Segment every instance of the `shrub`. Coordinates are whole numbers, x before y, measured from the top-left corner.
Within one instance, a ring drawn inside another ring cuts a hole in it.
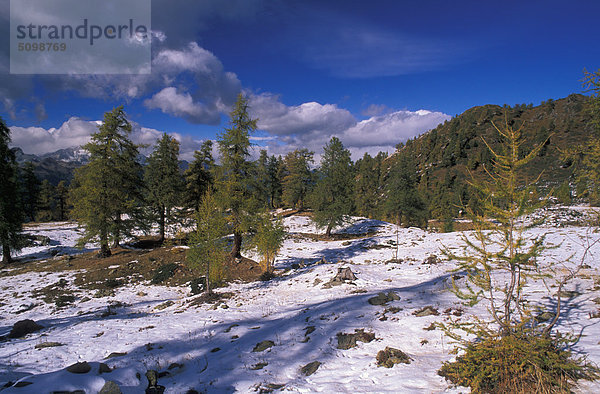
[[[537,337],[532,335],[519,336],[511,335],[502,337],[489,337],[480,342],[472,343],[467,346],[463,355],[459,356],[455,362],[446,362],[437,373],[457,385],[470,387],[474,393],[570,393],[577,379],[594,379],[598,377],[597,369],[586,363],[584,359],[575,359],[569,351],[564,349],[565,341],[559,337],[552,338],[548,336]]]

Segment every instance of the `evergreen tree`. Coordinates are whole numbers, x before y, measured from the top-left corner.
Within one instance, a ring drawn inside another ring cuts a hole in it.
[[[23,218],[24,214],[19,194],[20,188],[18,177],[18,167],[16,163],[14,152],[8,147],[10,140],[10,130],[0,117],[0,227],[0,242],[2,245],[2,255],[4,264],[8,264],[12,261],[11,252],[19,249],[23,246],[22,229]]]
[[[326,236],[330,236],[333,228],[343,223],[347,220],[347,216],[352,212],[353,206],[353,183],[352,162],[349,150],[345,149],[341,141],[337,137],[333,137],[330,141],[324,148],[324,153],[321,160],[320,177],[311,196],[311,204],[314,211],[313,219],[317,226],[321,228],[326,228]]]
[[[43,222],[51,221],[55,219],[59,215],[55,215],[55,211],[57,206],[57,199],[55,187],[51,184],[48,180],[44,179],[41,185],[39,197],[38,202],[37,219]]]
[[[55,191],[56,195],[57,208],[58,212],[57,219],[63,221],[67,219],[68,201],[68,188],[64,180],[61,180],[56,187]]]
[[[256,189],[257,197],[261,204],[266,208],[270,208],[272,204],[271,201],[271,182],[268,165],[269,161],[269,157],[265,149],[261,149],[257,160],[254,166],[255,173],[253,178],[255,183],[254,188]]]
[[[267,168],[268,186],[270,204],[270,208],[276,208],[280,206],[282,195],[282,183],[280,175],[278,158],[273,155],[268,158]]]
[[[426,226],[428,213],[425,201],[420,194],[418,188],[418,180],[416,168],[413,160],[409,153],[401,152],[395,165],[390,171],[387,181],[387,196],[385,205],[387,216],[394,219],[398,225],[413,225],[422,227]]]
[[[208,188],[213,186],[214,180],[214,175],[213,175],[215,164],[212,154],[213,141],[207,140],[202,143],[200,151],[194,151],[194,159],[185,173],[186,195],[186,205],[193,208],[197,213],[202,199]]]
[[[283,190],[283,198],[284,202],[293,208],[303,209],[305,200],[308,194],[312,179],[312,175],[309,167],[313,160],[314,153],[304,149],[297,149],[285,155],[284,160],[286,173],[282,180]]]
[[[161,139],[158,140],[154,150],[149,157],[145,173],[145,179],[148,192],[147,200],[158,217],[158,221],[160,238],[160,242],[163,242],[165,238],[165,226],[171,222],[173,210],[181,201],[182,193],[184,185],[180,172],[178,159],[179,153],[179,143],[175,138],[171,137],[164,133]]]
[[[21,173],[21,178],[23,195],[22,196],[23,205],[28,221],[35,221],[37,209],[38,209],[38,200],[40,196],[40,189],[41,183],[34,172],[35,166],[30,160],[24,164]]]
[[[379,198],[379,194],[381,161],[372,157],[366,152],[363,157],[357,161],[355,166],[357,171],[355,183],[355,201],[356,213],[360,216],[372,218],[376,215],[377,205]]]
[[[256,196],[256,192],[253,188],[252,173],[252,164],[249,160],[250,152],[250,134],[256,130],[257,119],[251,119],[248,112],[249,107],[247,98],[240,94],[230,115],[229,125],[219,137],[218,142],[221,162],[216,183],[219,202],[227,213],[227,217],[230,228],[234,235],[231,256],[236,258],[241,256],[242,237],[244,233],[248,231],[260,205]]]
[[[227,233],[227,223],[223,211],[219,206],[210,188],[209,188],[201,200],[200,204],[196,213],[196,230],[191,234],[189,243],[190,249],[187,255],[187,261],[193,269],[204,269],[205,275],[205,291],[210,294],[212,290],[211,284],[218,283],[224,279],[224,265],[227,254],[225,250],[226,242],[224,237]]]
[[[139,216],[139,204],[141,196],[141,165],[136,161],[139,155],[137,147],[129,138],[131,126],[127,119],[122,106],[105,113],[103,124],[98,127],[98,132],[92,134],[90,142],[83,147],[90,153],[90,160],[88,164],[76,170],[70,196],[73,203],[73,215],[81,223],[85,225],[85,232],[78,242],[79,247],[92,240],[97,240],[100,245],[99,257],[109,257],[111,253],[109,244],[111,240],[116,243],[124,236],[131,235],[131,231],[139,224],[136,220]]]

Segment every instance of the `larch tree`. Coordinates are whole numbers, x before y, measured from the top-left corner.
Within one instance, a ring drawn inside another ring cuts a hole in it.
[[[260,206],[253,187],[252,172],[252,164],[249,160],[250,154],[250,134],[256,130],[257,119],[251,119],[248,112],[249,108],[248,99],[240,94],[230,114],[229,126],[225,130],[218,138],[218,145],[221,158],[221,163],[216,181],[218,200],[226,212],[230,230],[234,235],[231,255],[234,259],[241,257],[242,237],[251,227]]]
[[[311,195],[311,205],[314,211],[313,219],[317,226],[326,229],[326,236],[330,236],[333,228],[344,223],[353,210],[353,195],[354,180],[351,156],[349,150],[345,149],[341,141],[337,137],[333,137],[330,141],[324,148],[324,153],[321,160],[320,177]]]
[[[18,168],[14,153],[8,146],[10,140],[10,130],[0,117],[0,227],[0,243],[2,246],[2,263],[7,264],[12,262],[11,252],[21,249],[23,244],[22,229],[23,218],[24,214],[19,194],[20,192],[20,186],[18,178]]]
[[[142,168],[138,161],[139,152],[137,146],[130,140],[131,126],[127,119],[122,106],[105,113],[103,123],[98,128],[98,132],[92,134],[90,142],[83,147],[90,153],[89,163],[75,171],[70,197],[73,204],[73,215],[85,228],[84,235],[77,241],[80,247],[91,241],[98,241],[100,245],[99,257],[107,257],[111,255],[110,242],[117,243],[125,236],[129,236],[138,224],[142,182]]]
[[[183,180],[179,168],[179,142],[174,138],[164,133],[161,139],[159,139],[153,151],[148,159],[148,164],[145,171],[145,179],[148,192],[147,201],[153,209],[158,219],[160,242],[165,241],[165,227],[171,222],[173,211],[182,200],[182,195],[184,187]]]
[[[282,180],[283,192],[283,198],[284,202],[293,208],[303,209],[312,181],[312,176],[309,165],[313,163],[313,157],[314,153],[304,149],[297,149],[287,154],[284,158],[286,173]]]
[[[212,154],[212,150],[213,144],[212,140],[207,140],[203,142],[200,150],[194,152],[194,159],[190,164],[189,168],[184,172],[185,182],[185,194],[186,206],[192,208],[197,212],[199,209],[202,199],[208,188],[213,186],[214,180],[214,173],[215,163]]]

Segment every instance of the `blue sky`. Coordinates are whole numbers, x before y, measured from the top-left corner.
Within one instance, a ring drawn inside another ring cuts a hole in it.
[[[103,112],[123,103],[130,118],[137,126],[137,140],[149,143],[164,130],[180,139],[184,155],[190,156],[201,140],[215,137],[224,127],[231,104],[240,90],[250,97],[253,114],[260,119],[256,142],[276,155],[301,146],[317,151],[333,135],[339,136],[356,157],[364,152],[391,151],[396,143],[426,131],[442,121],[476,105],[493,104],[539,103],[549,98],[560,98],[581,90],[582,70],[600,68],[597,16],[600,12],[600,3],[591,1],[424,1],[200,0],[153,0],[152,5],[152,29],[157,33],[153,45],[153,72],[151,76],[20,76],[7,73],[8,39],[1,41],[0,86],[0,114],[12,128],[14,142],[35,153],[81,142],[93,130],[80,121],[101,120]],[[0,0],[1,36],[8,37],[8,0]]]

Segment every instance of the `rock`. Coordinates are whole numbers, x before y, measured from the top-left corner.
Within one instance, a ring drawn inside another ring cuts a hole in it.
[[[91,366],[87,362],[83,361],[85,362],[78,362],[67,367],[66,370],[71,373],[78,374],[83,374],[87,373],[91,370]]]
[[[12,331],[8,334],[8,338],[19,338],[23,337],[28,334],[39,331],[45,327],[38,324],[34,321],[29,319],[25,319],[17,322],[13,326]]]
[[[338,332],[337,337],[338,344],[337,347],[339,349],[346,350],[357,346],[357,341],[368,343],[374,340],[375,336],[373,333],[365,332],[364,329],[356,329],[355,333],[351,334]]]
[[[42,349],[46,348],[64,346],[64,344],[63,343],[55,342],[43,342],[36,345],[35,344],[35,349]]]
[[[12,387],[16,388],[20,388],[28,386],[34,383],[30,382],[24,381],[20,381],[13,385]]]
[[[269,340],[264,340],[257,344],[252,351],[255,352],[261,352],[266,350],[274,346],[274,342]]]
[[[223,331],[226,333],[228,333],[232,330],[231,329],[239,326],[239,324],[234,324],[236,323],[232,324],[227,328]]]
[[[378,295],[374,297],[368,299],[369,304],[374,305],[384,305],[388,303],[388,302],[400,300],[400,298],[397,294],[390,290],[387,294],[383,292],[378,293]]]
[[[249,368],[251,370],[258,370],[262,369],[269,364],[266,362],[261,362],[254,365]]]
[[[171,363],[167,368],[167,370],[179,369],[183,368],[184,365],[181,363]]]
[[[547,311],[545,312],[544,312],[535,317],[535,320],[539,323],[547,322],[548,321],[555,317],[555,314]]]
[[[313,332],[314,332],[316,328],[314,327],[316,326],[309,326],[305,328],[305,336],[307,336]]]
[[[350,268],[346,267],[339,267],[336,276],[332,279],[332,283],[334,281],[338,282],[351,281],[357,280],[357,278]]]
[[[377,363],[378,366],[382,366],[388,368],[392,368],[396,364],[402,363],[406,364],[410,364],[412,360],[410,357],[403,352],[401,350],[389,347],[386,347],[385,350],[379,351],[376,357]]]
[[[417,311],[413,312],[413,316],[414,315],[418,317],[422,317],[434,315],[436,316],[440,314],[439,313],[437,309],[431,306],[427,306]]]
[[[313,374],[317,371],[321,364],[322,363],[318,361],[314,361],[306,365],[301,368],[301,373],[305,375],[305,376],[309,376]]]
[[[165,302],[156,306],[155,309],[162,310],[163,310],[173,305],[174,303],[173,301],[169,300]]]
[[[99,394],[122,394],[122,392],[119,387],[118,384],[112,381],[106,381],[104,385],[98,393]]]
[[[111,352],[106,358],[105,356],[105,360],[117,357],[121,357],[122,356],[127,355],[127,352]]]
[[[112,370],[107,364],[103,363],[99,363],[99,371],[98,369],[99,374],[105,373],[109,373],[113,371]]]
[[[423,264],[432,265],[436,265],[442,262],[436,255],[431,255],[424,259]]]

